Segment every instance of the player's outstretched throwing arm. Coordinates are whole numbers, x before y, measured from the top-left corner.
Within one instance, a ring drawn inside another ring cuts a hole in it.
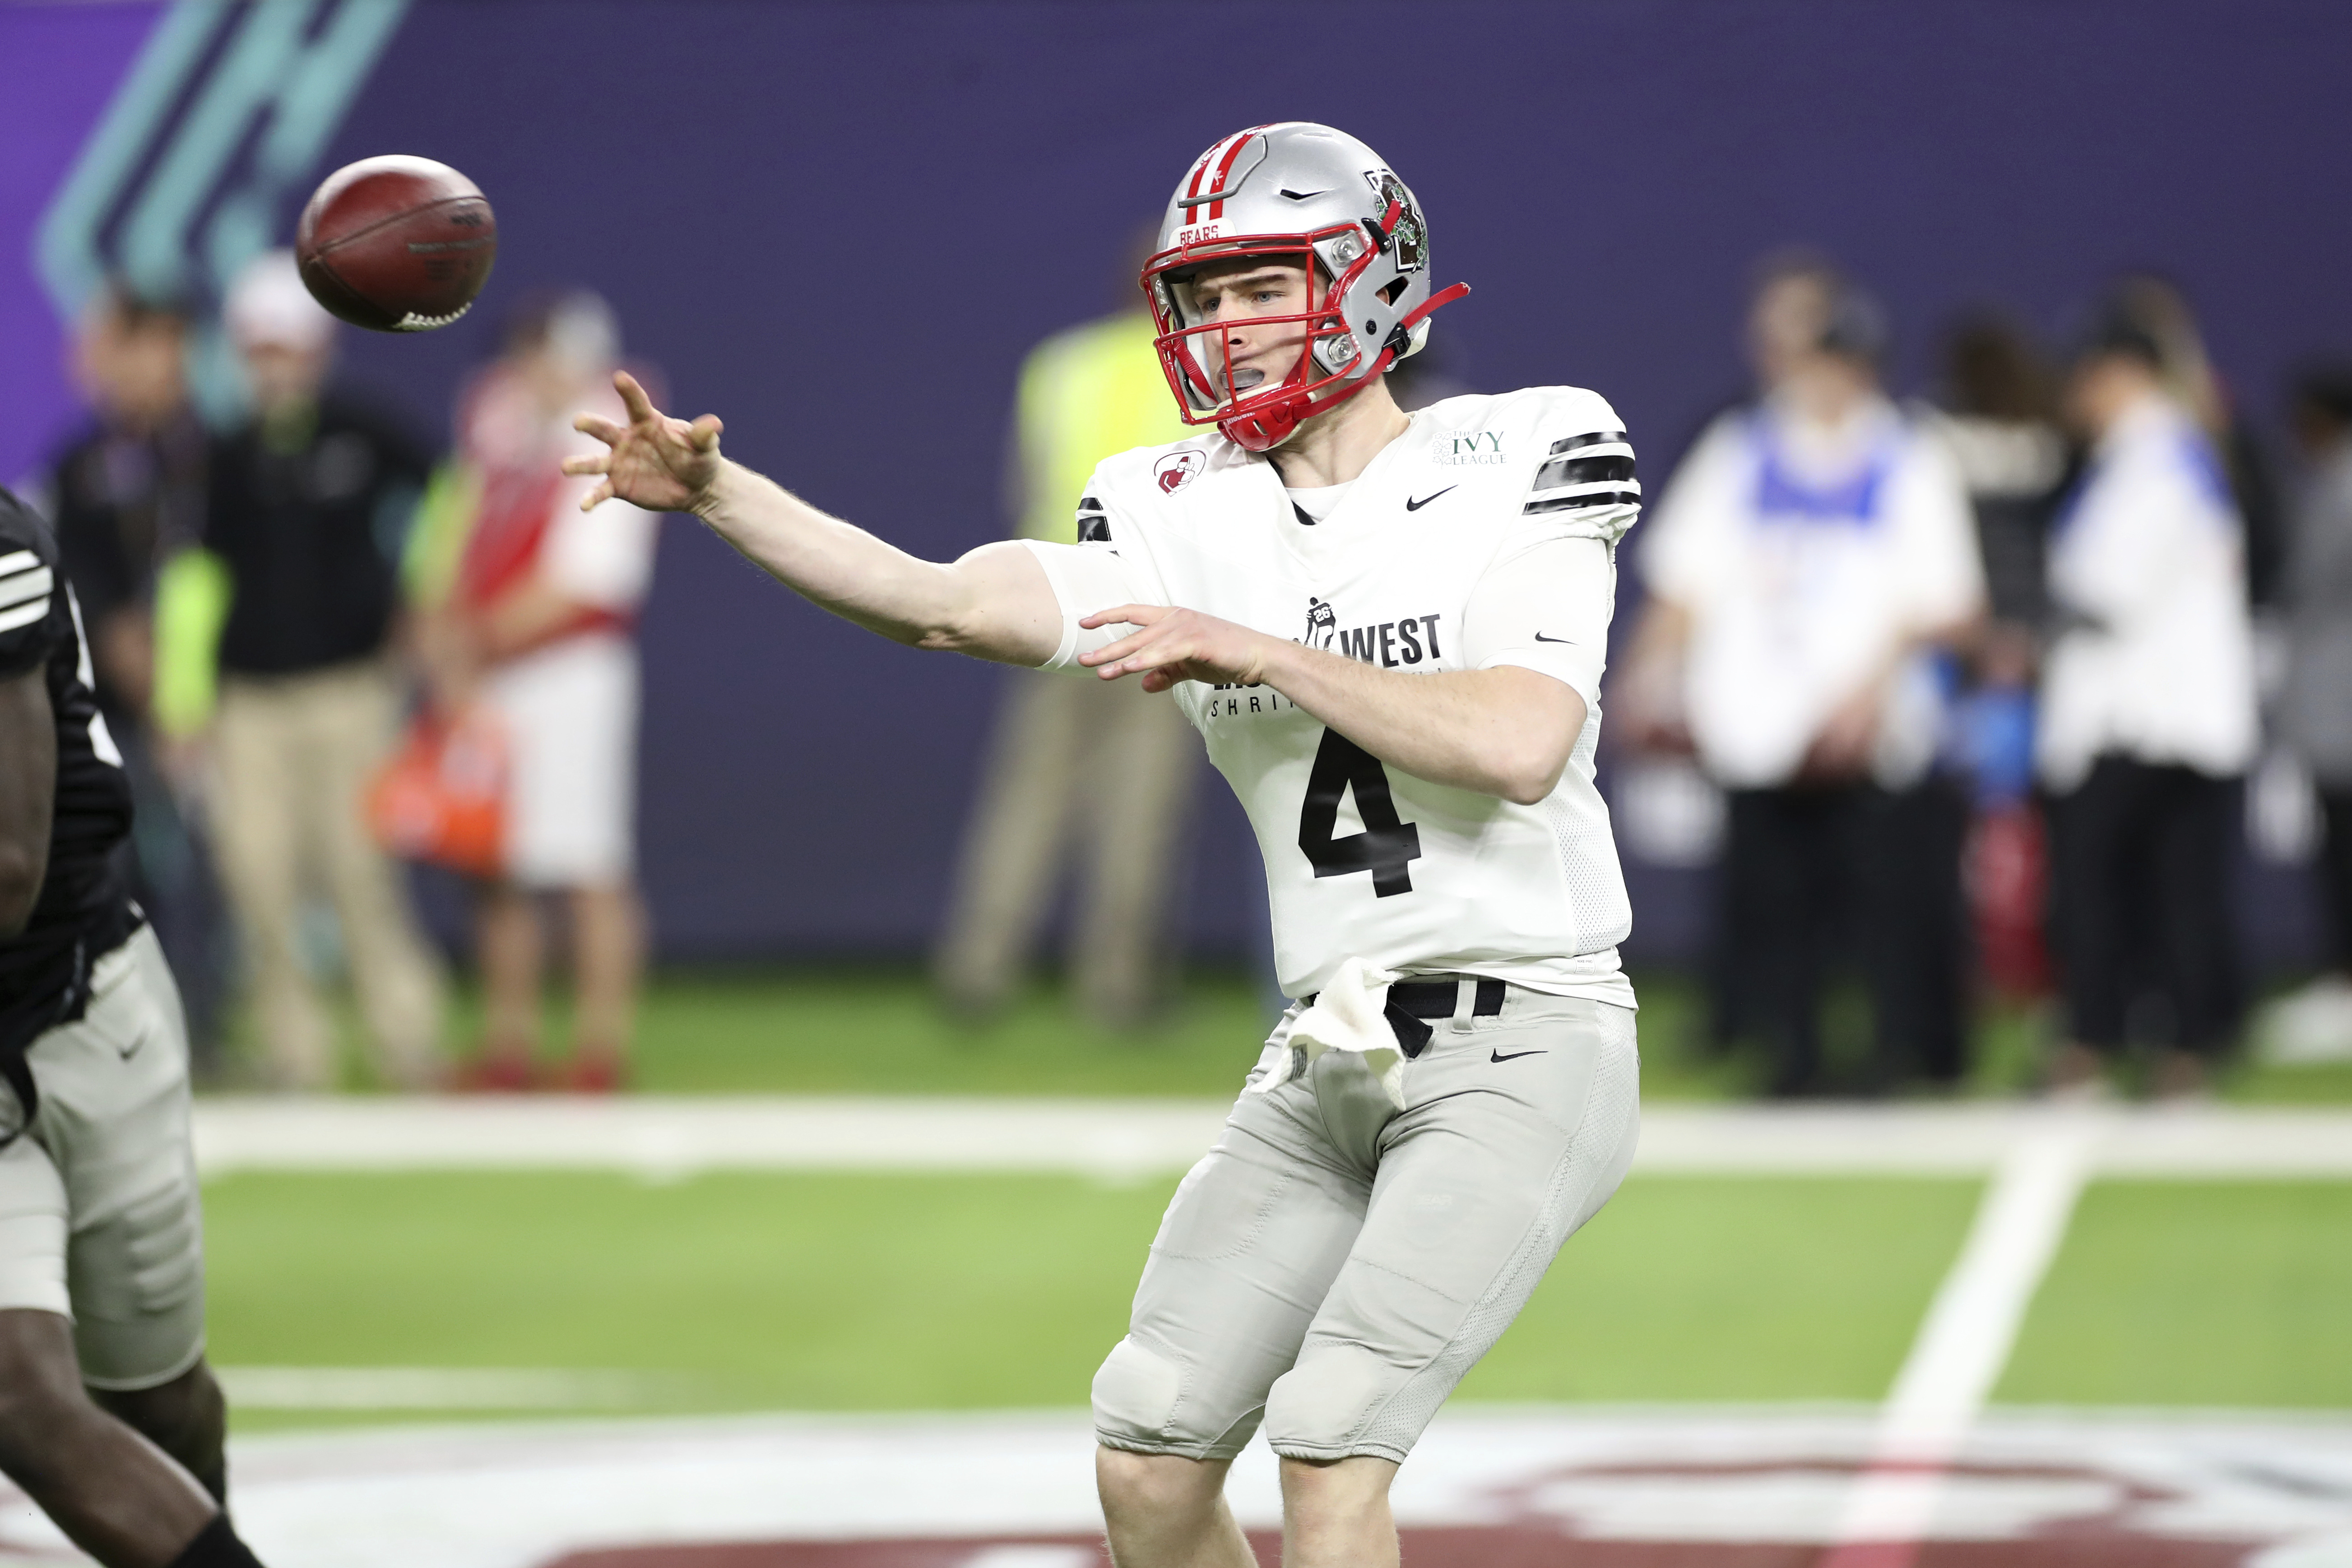
[[[949,564],[925,562],[810,505],[764,477],[723,457],[719,449],[721,421],[708,414],[690,423],[656,410],[641,385],[624,371],[614,377],[630,418],[626,426],[587,414],[575,426],[606,445],[606,452],[565,460],[567,474],[602,476],[602,481],[583,501],[583,510],[615,497],[651,510],[690,511],[775,579],[827,610],[908,646],[961,652],[1001,662],[1037,666],[1052,656],[1063,635],[1062,617],[1049,581],[1031,552],[1013,541],[990,543]]]
[[[616,497],[648,510],[690,511],[779,581],[825,609],[909,646],[957,651],[1000,662],[1039,667],[1056,657],[1066,634],[1060,599],[1034,550],[1019,542],[995,542],[947,564],[924,562],[809,504],[719,453],[720,420],[708,414],[690,423],[660,413],[625,372],[615,377],[630,422],[583,415],[577,426],[604,443],[607,452],[566,460],[567,473],[603,476],[583,507]],[[1106,606],[1078,623],[1099,644],[1107,627],[1133,626],[1132,632],[1079,656],[1103,679],[1136,675],[1155,693],[1186,680],[1267,686],[1383,762],[1427,781],[1533,805],[1556,786],[1585,721],[1585,702],[1566,682],[1516,666],[1421,675],[1381,669],[1186,608],[1127,601],[1108,578],[1094,601]]]

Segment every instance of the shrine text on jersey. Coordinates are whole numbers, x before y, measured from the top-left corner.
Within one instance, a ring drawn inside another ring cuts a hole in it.
[[[1080,630],[1077,618],[1120,601],[1180,605],[1386,669],[1412,674],[1518,666],[1564,681],[1584,700],[1587,718],[1560,781],[1546,799],[1528,806],[1393,771],[1271,689],[1182,683],[1174,694],[1247,810],[1266,863],[1279,978],[1292,996],[1317,992],[1348,957],[1399,972],[1486,974],[1543,992],[1633,1005],[1615,950],[1631,920],[1606,809],[1592,780],[1601,682],[1614,595],[1615,543],[1639,513],[1633,454],[1609,404],[1583,389],[1547,388],[1444,401],[1423,410],[1318,519],[1286,493],[1272,463],[1215,435],[1105,461],[1085,491],[1077,546],[1034,544],[1066,614],[1058,667],[1125,634],[1121,626]]]

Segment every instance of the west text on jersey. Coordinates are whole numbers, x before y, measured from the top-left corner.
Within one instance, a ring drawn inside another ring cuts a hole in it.
[[[1442,615],[1433,614],[1358,627],[1340,626],[1318,645],[1358,661],[1391,668],[1433,661],[1443,657],[1438,627]]]

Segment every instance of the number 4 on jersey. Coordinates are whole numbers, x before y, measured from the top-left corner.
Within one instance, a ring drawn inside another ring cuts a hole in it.
[[[1412,891],[1409,863],[1422,855],[1416,826],[1399,819],[1382,763],[1339,733],[1327,728],[1312,765],[1300,821],[1298,843],[1318,879],[1370,871],[1376,896],[1383,898]],[[1351,787],[1364,830],[1343,837],[1334,837],[1342,795]]]

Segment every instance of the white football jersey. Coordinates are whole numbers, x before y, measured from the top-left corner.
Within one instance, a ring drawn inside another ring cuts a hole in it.
[[[1390,669],[1414,674],[1519,665],[1563,680],[1584,698],[1588,717],[1557,788],[1533,806],[1427,782],[1387,766],[1270,689],[1182,684],[1173,693],[1246,808],[1265,861],[1279,982],[1293,997],[1320,991],[1346,959],[1404,973],[1457,972],[1501,978],[1543,992],[1633,1005],[1614,949],[1630,930],[1630,912],[1605,805],[1593,783],[1599,689],[1615,589],[1614,543],[1638,513],[1639,488],[1620,421],[1602,397],[1577,388],[1548,388],[1442,401],[1412,416],[1408,431],[1381,451],[1317,521],[1289,496],[1273,463],[1213,434],[1106,459],[1081,501],[1079,545],[1033,544],[1061,600],[1066,633],[1051,665],[1066,667],[1129,628],[1078,629],[1078,618],[1124,601],[1182,606]]]

